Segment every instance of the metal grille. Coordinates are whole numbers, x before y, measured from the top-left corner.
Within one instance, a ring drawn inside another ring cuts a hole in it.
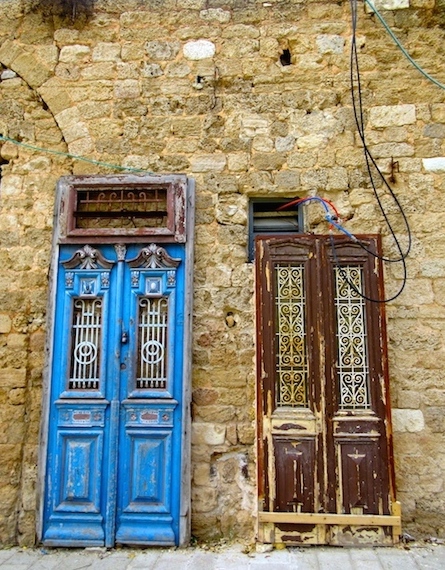
[[[146,188],[133,188],[113,186],[112,188],[90,189],[77,190],[77,206],[74,213],[75,219],[75,227],[80,229],[99,228],[116,228],[167,227],[167,189],[162,187]]]
[[[138,344],[138,363],[137,367],[138,373],[136,384],[136,389],[165,389],[167,381],[167,338],[168,316],[168,300],[164,297],[159,298],[141,298],[139,301],[139,327]]]
[[[340,392],[340,409],[366,409],[370,407],[369,394],[369,371],[367,347],[367,339],[365,313],[365,299],[356,291],[362,291],[363,273],[361,267],[348,265],[340,268],[335,268],[335,276],[336,290],[335,301],[337,321],[338,369]]]
[[[304,289],[304,269],[302,265],[279,265],[275,266],[277,291],[276,300],[276,313],[277,317],[276,334],[276,359],[277,381],[277,406],[305,407],[307,403],[307,388],[308,366],[306,354],[305,294]]]
[[[69,384],[69,390],[99,390],[99,384],[101,333],[102,321],[102,303],[101,299],[75,299],[73,305],[72,338],[72,345],[71,362]]]

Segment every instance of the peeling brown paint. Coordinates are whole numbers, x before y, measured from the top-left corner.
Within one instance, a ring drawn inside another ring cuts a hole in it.
[[[350,518],[390,514],[391,487],[389,483],[391,468],[387,439],[390,432],[387,399],[387,382],[385,366],[381,359],[381,347],[385,345],[385,332],[382,328],[379,307],[366,305],[367,331],[371,341],[368,349],[370,362],[369,407],[340,407],[338,368],[338,351],[335,345],[337,334],[333,302],[332,265],[324,236],[303,236],[284,239],[261,238],[261,258],[257,263],[261,303],[258,309],[261,313],[259,339],[261,344],[260,363],[262,392],[257,395],[264,403],[263,418],[258,418],[267,448],[267,459],[260,475],[269,491],[265,507],[270,513],[344,513]],[[304,405],[285,406],[276,404],[276,324],[274,283],[272,277],[274,264],[304,263],[306,294],[305,316],[308,335],[307,355],[309,371],[306,379],[308,402]],[[274,540],[291,543],[324,544],[385,544],[393,538],[385,526],[336,525],[328,523],[311,525],[275,522]],[[344,264],[359,263],[362,268],[367,290],[373,296],[378,295],[380,274],[375,272],[375,259],[339,240],[338,259]]]

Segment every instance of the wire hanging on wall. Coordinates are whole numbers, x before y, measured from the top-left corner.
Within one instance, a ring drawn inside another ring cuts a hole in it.
[[[350,58],[350,83],[353,111],[358,132],[362,143],[366,166],[373,193],[398,253],[394,258],[377,254],[368,248],[353,235],[352,240],[370,254],[385,263],[401,263],[403,275],[401,285],[396,293],[388,298],[382,300],[369,298],[361,291],[357,290],[354,284],[349,281],[346,274],[343,270],[336,254],[334,242],[331,235],[331,241],[334,259],[343,278],[354,291],[368,301],[382,303],[390,302],[400,296],[406,286],[407,274],[406,259],[410,252],[412,245],[412,235],[408,220],[400,201],[383,174],[368,147],[366,141],[361,79],[357,47],[357,0],[350,0],[352,31]],[[378,192],[375,177],[376,175],[381,180],[402,220],[407,240],[406,247],[402,246],[380,196]],[[339,223],[334,223],[335,227],[343,233],[347,233]]]

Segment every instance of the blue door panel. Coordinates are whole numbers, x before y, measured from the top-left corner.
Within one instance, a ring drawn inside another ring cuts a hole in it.
[[[181,478],[181,411],[183,372],[185,246],[175,244],[159,247],[153,244],[146,247],[134,244],[129,246],[62,246],[60,250],[57,285],[48,445],[43,541],[48,545],[73,546],[104,545],[110,547],[116,543],[173,545],[179,542],[179,513]]]
[[[171,437],[171,432],[160,432],[156,431],[149,433],[130,430],[126,435],[127,442],[126,446],[130,453],[130,474],[128,483],[123,492],[122,501],[123,513],[133,512],[158,513],[169,513],[171,508],[170,501]]]
[[[77,431],[59,431],[58,437],[59,441],[60,467],[60,475],[57,479],[60,484],[58,495],[59,499],[54,511],[63,512],[89,512],[100,513],[100,499],[102,455],[103,437],[101,433],[84,433]]]

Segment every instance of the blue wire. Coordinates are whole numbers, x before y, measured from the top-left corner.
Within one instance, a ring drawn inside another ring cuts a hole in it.
[[[330,213],[328,205],[324,199],[317,196],[312,197],[308,197],[301,200],[300,204],[312,201],[316,201],[322,204],[324,208],[326,213],[325,218],[328,222],[338,230],[347,236],[356,243],[358,240],[355,235],[354,235],[345,228],[338,222],[337,218]]]

